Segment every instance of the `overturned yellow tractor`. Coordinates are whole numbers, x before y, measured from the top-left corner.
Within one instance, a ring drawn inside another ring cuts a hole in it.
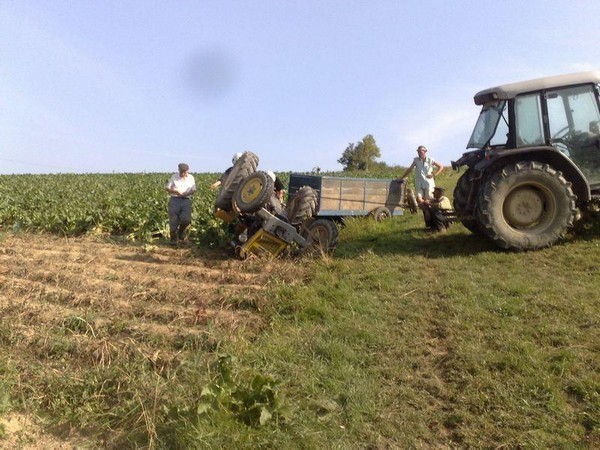
[[[299,253],[309,251],[324,253],[332,252],[337,242],[338,232],[336,225],[329,220],[316,218],[317,194],[310,186],[303,186],[291,194],[286,208],[275,195],[274,187],[275,179],[267,172],[257,170],[259,159],[253,152],[245,152],[235,162],[233,166],[222,178],[222,186],[215,203],[215,215],[226,222],[231,224],[231,228],[234,233],[233,245],[236,253],[240,258],[246,258],[251,255],[273,257],[280,255],[286,250]]]

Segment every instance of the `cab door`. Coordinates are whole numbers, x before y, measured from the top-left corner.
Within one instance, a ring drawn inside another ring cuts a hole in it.
[[[593,85],[585,85],[549,90],[544,95],[547,106],[550,144],[569,157],[579,168],[587,178],[593,190],[600,188],[600,115],[597,96]]]

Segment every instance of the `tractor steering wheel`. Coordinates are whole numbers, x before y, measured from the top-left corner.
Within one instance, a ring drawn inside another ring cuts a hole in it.
[[[569,125],[567,125],[552,135],[551,141],[564,142],[565,137],[570,133],[565,133],[565,131],[569,130]]]

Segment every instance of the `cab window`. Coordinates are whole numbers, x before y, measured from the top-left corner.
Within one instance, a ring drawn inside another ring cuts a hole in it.
[[[517,97],[515,103],[516,136],[517,140],[517,147],[537,145],[544,144],[542,115],[541,112],[541,103],[539,94],[531,94]]]

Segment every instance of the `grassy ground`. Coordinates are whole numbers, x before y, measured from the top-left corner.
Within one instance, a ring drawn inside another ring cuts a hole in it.
[[[186,306],[182,292],[144,297],[144,309],[130,311],[131,317],[156,323],[154,329],[143,333],[112,313],[92,308],[76,296],[60,300],[68,304],[69,316],[48,324],[36,323],[19,311],[19,330],[13,330],[10,315],[18,306],[4,298],[0,359],[0,413],[26,412],[53,433],[70,427],[89,438],[90,446],[178,448],[356,448],[457,447],[600,447],[600,223],[549,249],[525,253],[502,252],[456,223],[447,233],[431,235],[422,229],[422,217],[409,215],[382,223],[353,219],[342,229],[340,245],[333,257],[280,262],[269,266],[269,280],[256,281],[263,290],[221,296],[221,312],[242,312],[251,319],[243,326],[224,328],[211,319],[192,324],[185,333],[163,330],[158,324],[173,325],[175,312],[151,314],[159,303]],[[229,276],[257,273],[255,262],[227,266]],[[123,286],[132,303],[144,280],[130,276],[130,283]],[[84,358],[84,340],[95,342],[96,357]],[[188,280],[209,269],[195,262],[195,271],[181,275]],[[156,255],[143,264],[167,262]],[[103,275],[105,281],[118,281],[110,271]],[[132,270],[140,256],[128,257]],[[98,364],[104,348],[108,359]]]
[[[271,329],[244,352],[245,360],[283,381],[292,413],[279,428],[256,432],[255,439],[264,438],[264,442],[311,448],[339,447],[490,446],[567,447],[600,445],[600,302],[600,267],[598,227],[570,242],[543,251],[527,253],[503,253],[457,226],[447,234],[431,236],[421,230],[420,218],[413,217],[380,224],[355,220],[343,232],[342,244],[335,257],[311,264],[308,277],[298,284],[282,286],[277,290]]]

